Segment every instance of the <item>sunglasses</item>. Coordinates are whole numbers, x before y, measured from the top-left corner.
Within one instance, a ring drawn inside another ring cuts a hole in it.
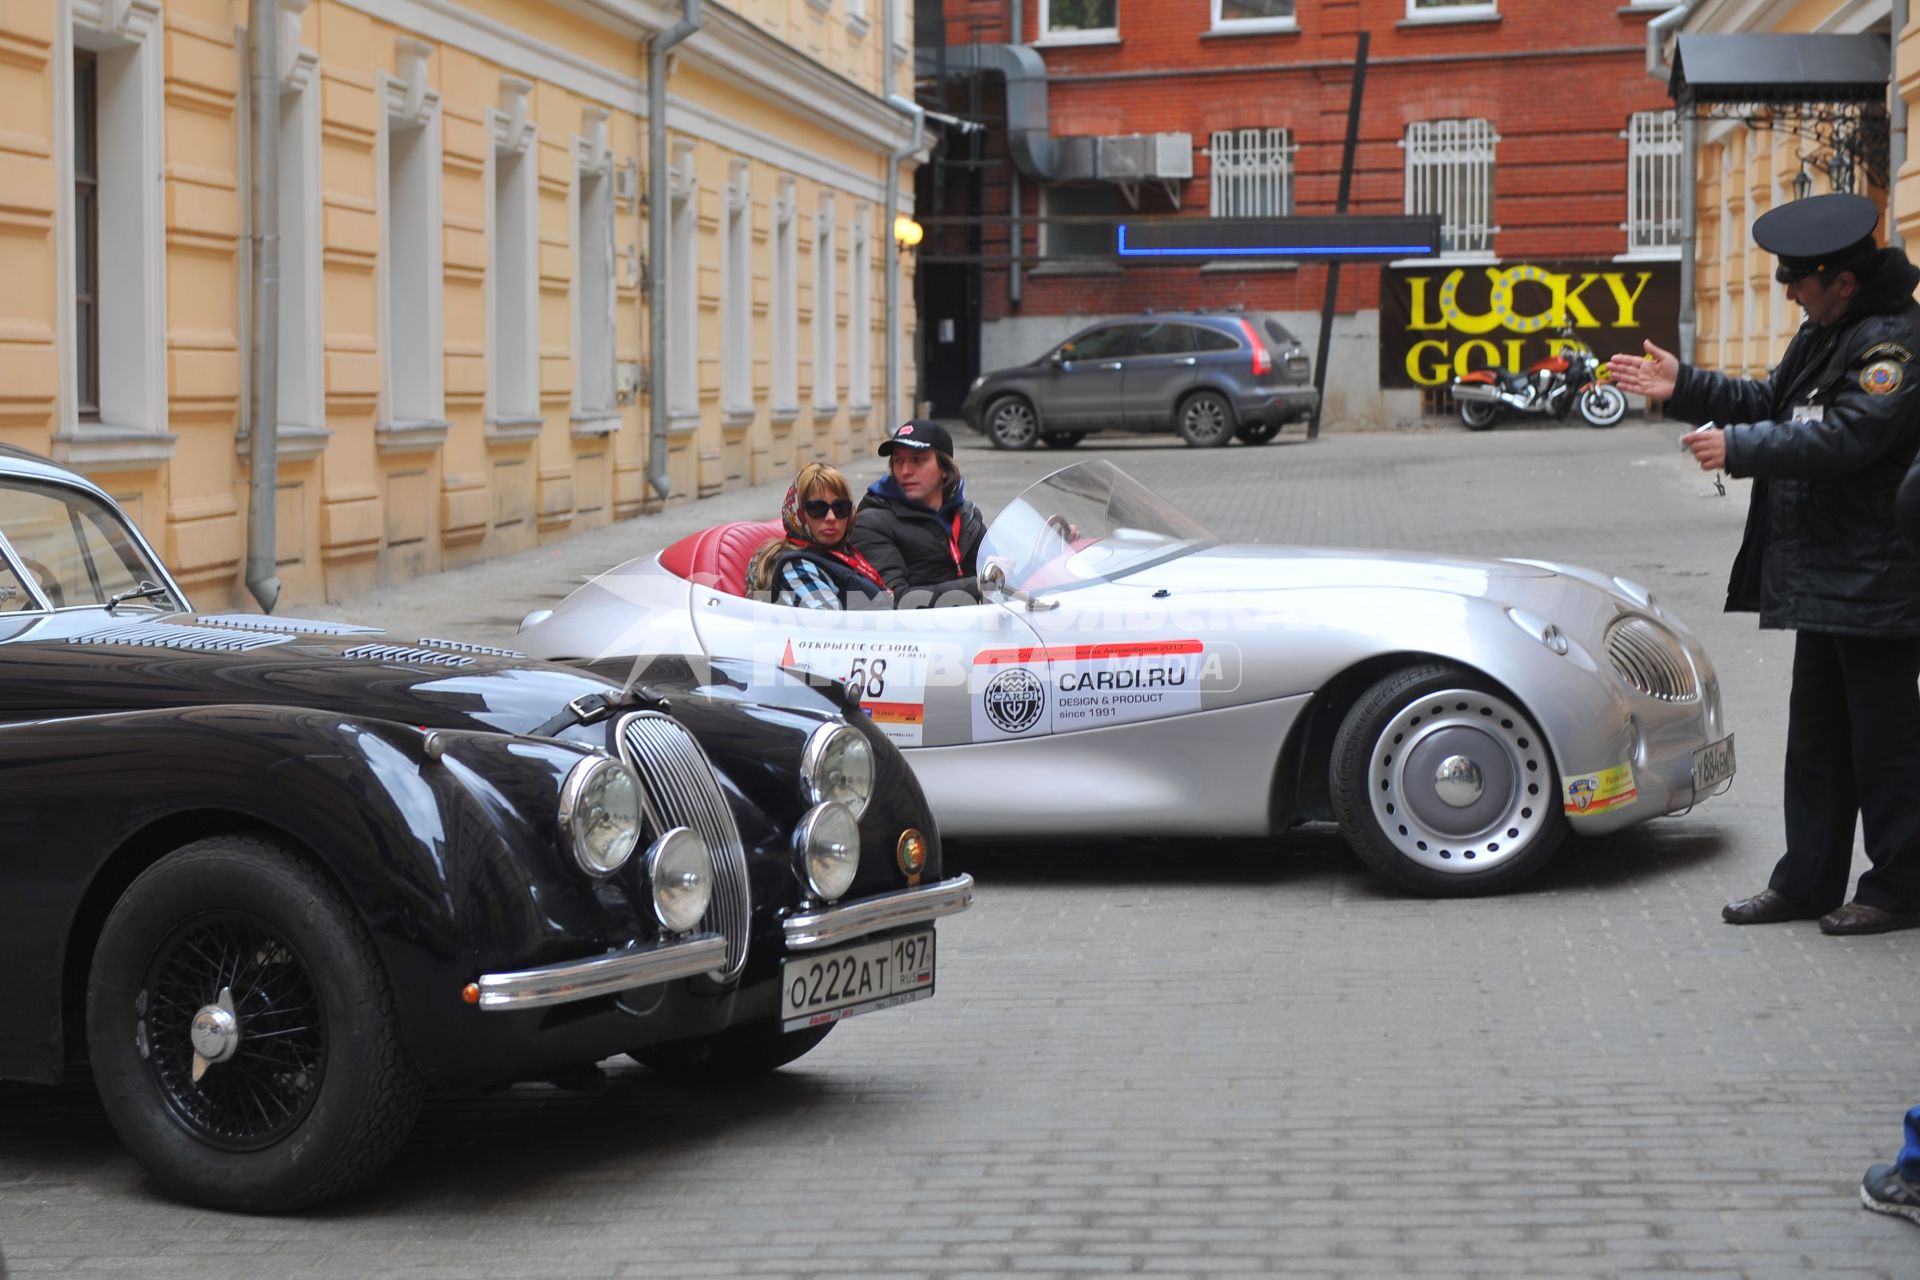
[[[830,502],[818,499],[808,499],[802,505],[802,509],[809,518],[818,519],[824,518],[830,513],[835,517],[842,520],[849,518],[853,511],[853,503],[848,499],[843,498]]]

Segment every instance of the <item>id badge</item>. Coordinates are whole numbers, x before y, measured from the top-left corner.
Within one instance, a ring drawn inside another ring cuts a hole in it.
[[[1824,406],[1819,404],[1804,404],[1795,407],[1790,421],[1799,422],[1820,423],[1824,421]]]

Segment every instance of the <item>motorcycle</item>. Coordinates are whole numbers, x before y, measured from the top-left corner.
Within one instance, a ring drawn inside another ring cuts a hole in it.
[[[1614,427],[1625,416],[1627,405],[1623,392],[1608,379],[1606,367],[1587,347],[1569,343],[1557,354],[1534,363],[1523,374],[1498,370],[1478,370],[1456,377],[1449,388],[1462,422],[1471,431],[1491,429],[1501,412],[1548,414],[1563,421],[1573,409],[1593,428]],[[1561,330],[1563,338],[1572,339],[1571,328]]]

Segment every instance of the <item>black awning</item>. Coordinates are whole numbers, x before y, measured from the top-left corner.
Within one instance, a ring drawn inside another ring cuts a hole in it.
[[[1889,45],[1883,36],[1870,35],[1782,34],[1683,34],[1677,37],[1669,90],[1676,104],[1817,102],[1824,103],[1883,103],[1886,98],[1890,67]]]

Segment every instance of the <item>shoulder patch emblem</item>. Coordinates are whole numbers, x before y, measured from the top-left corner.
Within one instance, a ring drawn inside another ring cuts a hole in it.
[[[1894,360],[1904,364],[1913,361],[1914,353],[1903,345],[1893,342],[1881,342],[1870,347],[1858,358],[1864,361],[1871,362],[1878,358]]]
[[[1888,395],[1898,390],[1903,381],[1902,365],[1892,360],[1877,360],[1862,370],[1858,379],[1861,389],[1871,395]]]

